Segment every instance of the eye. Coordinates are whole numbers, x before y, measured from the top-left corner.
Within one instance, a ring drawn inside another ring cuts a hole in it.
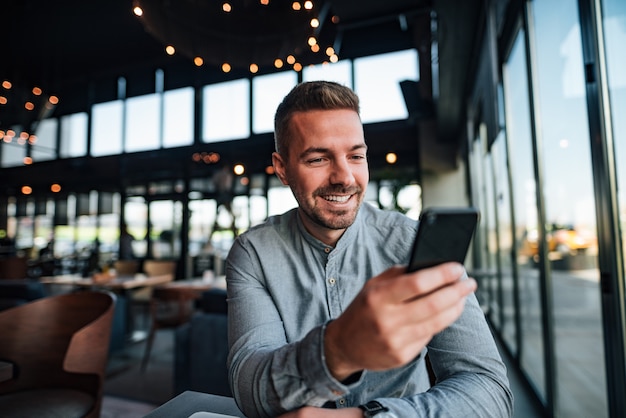
[[[305,161],[309,165],[317,165],[324,164],[322,163],[326,160],[322,157],[318,157],[316,158],[311,158]]]

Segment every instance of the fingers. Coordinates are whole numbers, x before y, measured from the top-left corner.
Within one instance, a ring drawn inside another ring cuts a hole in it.
[[[389,287],[385,292],[387,299],[383,302],[392,303],[408,302],[431,293],[436,290],[445,286],[456,283],[464,275],[465,271],[461,264],[450,262],[417,271],[407,274],[404,267],[394,267],[379,276],[381,286]]]
[[[473,279],[466,279],[444,287],[425,296],[413,300],[405,304],[406,308],[405,313],[409,319],[408,323],[412,329],[416,329],[421,334],[435,335],[457,320],[462,313],[465,306],[466,297],[476,289],[476,281]]]
[[[332,374],[340,380],[358,370],[366,369],[381,370],[399,366],[409,361],[418,354],[433,336],[453,323],[463,312],[466,297],[476,289],[476,282],[472,279],[461,280],[465,272],[463,266],[457,263],[447,263],[412,273],[406,273],[406,267],[393,267],[367,282],[363,290],[343,313],[326,327],[325,350],[327,365]],[[357,347],[367,347],[363,351]]]

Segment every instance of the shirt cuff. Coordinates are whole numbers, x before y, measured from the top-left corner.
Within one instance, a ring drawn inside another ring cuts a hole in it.
[[[358,386],[362,382],[364,371],[358,375],[352,375],[349,384],[345,384],[334,378],[328,369],[326,363],[324,349],[324,336],[327,323],[315,328],[308,333],[299,345],[298,352],[298,367],[307,387],[311,388],[319,397],[329,400],[336,400],[348,394],[351,388]]]

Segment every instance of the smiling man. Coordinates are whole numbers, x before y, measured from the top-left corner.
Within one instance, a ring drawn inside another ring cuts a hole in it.
[[[474,294],[476,282],[466,276],[462,264],[448,263],[413,273],[405,273],[417,223],[398,212],[383,211],[363,203],[369,176],[365,143],[357,96],[349,89],[336,83],[320,81],[298,84],[278,107],[275,118],[276,152],[271,156],[277,177],[292,190],[299,207],[248,230],[236,239],[226,262],[229,305],[229,370],[232,392],[240,408],[249,417],[428,417],[432,416],[469,417],[507,417],[512,415],[512,400],[505,369]],[[427,352],[437,383],[431,386],[425,360]]]

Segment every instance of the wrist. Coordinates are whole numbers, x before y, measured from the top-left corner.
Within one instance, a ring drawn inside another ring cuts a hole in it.
[[[365,404],[359,405],[359,409],[363,410],[363,417],[368,418],[378,416],[383,417],[388,415],[383,413],[389,412],[389,409],[384,406],[377,401],[370,401]]]
[[[323,345],[326,367],[333,377],[339,381],[343,381],[359,370],[354,369],[354,370],[347,366],[348,362],[345,360],[342,352],[336,343],[333,322],[330,322],[325,328]]]

